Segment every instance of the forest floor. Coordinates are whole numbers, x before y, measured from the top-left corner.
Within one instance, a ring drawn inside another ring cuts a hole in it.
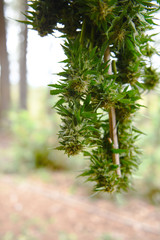
[[[137,198],[130,197],[125,199],[120,198],[116,201],[103,197],[92,197],[89,186],[84,184],[81,179],[75,177],[78,173],[62,172],[56,172],[48,173],[43,171],[26,175],[8,174],[0,174],[0,240],[112,240],[160,240],[160,207],[157,207]]]
[[[0,180],[0,239],[3,240],[64,240],[95,240],[102,239],[106,240],[110,239],[125,240],[160,240],[160,208],[156,207],[137,199],[130,199],[126,202],[119,203],[112,202],[103,198],[90,197],[88,191],[77,183],[72,174],[55,172],[49,181],[44,181],[34,174],[27,177],[22,177],[6,175],[1,175]]]

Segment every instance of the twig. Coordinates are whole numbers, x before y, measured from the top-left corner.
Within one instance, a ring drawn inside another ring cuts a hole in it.
[[[109,116],[110,135],[110,137],[112,141],[113,145],[113,149],[117,149],[119,148],[118,139],[117,131],[116,120],[116,116],[115,107],[112,106],[110,109]],[[117,153],[113,153],[112,155],[112,159],[114,164],[118,165],[117,172],[117,174],[120,178],[121,176],[120,161],[119,154]],[[108,46],[107,48],[104,55],[104,61],[107,62],[110,60],[110,49]],[[112,70],[111,63],[109,63],[109,68],[108,72],[111,76],[112,74]]]

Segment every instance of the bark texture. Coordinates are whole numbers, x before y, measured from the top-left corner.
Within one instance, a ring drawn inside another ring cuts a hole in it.
[[[10,96],[10,90],[9,73],[9,65],[7,49],[6,42],[6,27],[4,13],[4,4],[3,0],[1,0],[0,3],[0,118],[2,118],[2,117],[9,108],[10,106],[11,97]]]
[[[19,89],[19,105],[21,109],[27,109],[27,37],[28,33],[27,29],[27,25],[21,23],[20,27],[21,29],[19,38],[20,40],[20,45],[19,62],[19,74],[20,78]],[[20,6],[21,12],[26,12],[27,10],[27,1],[25,0],[23,0]],[[21,15],[21,20],[26,20],[25,17],[26,16]]]

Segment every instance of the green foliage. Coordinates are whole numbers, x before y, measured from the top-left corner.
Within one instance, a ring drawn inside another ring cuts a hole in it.
[[[116,240],[116,239],[107,234],[106,234],[102,236],[99,240]]]
[[[144,97],[144,103],[147,107],[147,108],[140,112],[140,113],[137,120],[137,125],[141,128],[143,128],[146,134],[146,135],[141,138],[139,142],[140,147],[143,148],[143,153],[142,157],[143,163],[140,167],[138,172],[137,173],[141,180],[138,185],[139,195],[145,199],[153,204],[160,205],[160,189],[159,182],[160,166],[159,162],[160,156],[160,124],[159,120],[160,108],[160,95],[159,88],[157,88],[157,91],[153,91],[148,94],[148,95]],[[137,182],[139,180],[135,180],[137,184]],[[144,119],[144,114],[145,116],[145,122]]]
[[[2,235],[2,240],[14,240],[16,238],[18,240],[37,240],[37,237],[31,236],[31,234],[28,234],[24,233],[20,234],[17,236],[11,232],[7,232],[3,237]]]
[[[52,87],[51,94],[60,96],[55,107],[62,120],[61,129],[59,132],[59,138],[60,146],[56,148],[63,151],[70,156],[83,152],[86,157],[91,160],[89,168],[83,171],[82,176],[87,176],[88,180],[96,183],[94,189],[96,191],[103,191],[112,192],[116,191],[127,190],[130,183],[130,178],[140,162],[139,155],[140,151],[135,143],[141,132],[133,126],[133,118],[138,109],[142,107],[137,103],[145,89],[149,90],[156,86],[160,77],[153,68],[151,62],[151,56],[156,52],[154,48],[149,46],[152,40],[152,36],[145,32],[154,27],[153,14],[159,10],[159,6],[154,1],[134,0],[90,0],[60,1],[56,8],[54,1],[47,1],[37,0],[31,2],[29,6],[34,10],[28,12],[28,23],[43,36],[51,33],[55,30],[62,32],[66,38],[63,48],[67,58],[64,62],[66,65],[63,72],[58,74],[62,79],[56,84],[49,85]],[[110,108],[115,108],[116,113],[119,148],[115,149],[110,138],[111,134],[109,116]],[[113,158],[115,154],[119,154],[121,164],[120,168],[121,172],[121,177],[117,175],[117,171],[118,165],[114,163]],[[108,73],[111,63],[113,59],[113,74]],[[108,50],[110,51],[110,60],[106,61],[105,57]]]
[[[159,83],[159,74],[157,74],[156,69],[152,69],[154,68],[150,66],[151,67],[146,67],[145,70],[144,83],[147,89],[151,90],[152,89]]]
[[[76,235],[72,234],[68,234],[64,232],[60,232],[59,235],[58,240],[77,240],[77,239]]]
[[[11,113],[10,116],[11,125],[11,129],[13,136],[13,161],[9,167],[8,171],[21,172],[26,172],[38,168],[46,168],[54,170],[64,170],[69,168],[65,162],[60,160],[62,158],[64,161],[62,155],[56,154],[52,150],[55,143],[56,145],[56,140],[54,137],[54,132],[53,123],[54,119],[50,115],[50,118],[44,120],[40,123],[35,119],[26,111],[22,111],[18,113]]]

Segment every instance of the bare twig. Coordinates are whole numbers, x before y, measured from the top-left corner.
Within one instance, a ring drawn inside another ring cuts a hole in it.
[[[109,113],[109,119],[110,133],[110,137],[112,141],[113,145],[113,149],[117,149],[119,148],[118,141],[117,129],[116,122],[116,116],[115,107],[112,106]],[[113,152],[112,157],[114,164],[118,165],[117,171],[117,175],[120,177],[121,177],[120,160],[119,155],[118,153],[114,153]],[[110,60],[110,51],[109,47],[108,47],[105,52],[104,57],[104,61],[107,62]],[[111,75],[112,74],[112,70],[111,63],[109,63],[109,68],[108,73]]]

